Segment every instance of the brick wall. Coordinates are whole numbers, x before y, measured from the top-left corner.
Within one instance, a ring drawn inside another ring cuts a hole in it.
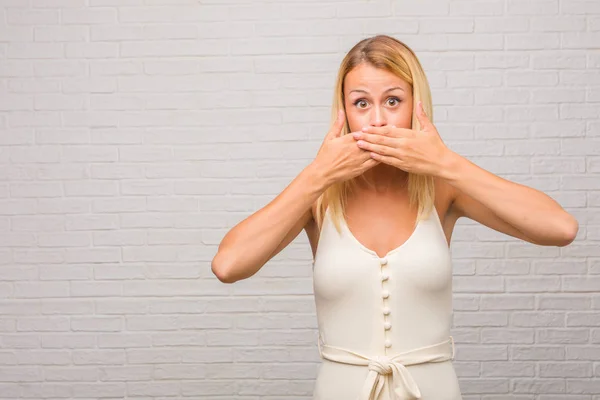
[[[111,0],[0,0],[0,399],[185,398],[256,400],[309,400],[318,366],[310,248],[304,233],[252,278],[226,286],[213,277],[209,267],[221,238],[232,226],[270,201],[314,158],[328,127],[333,82],[343,55],[360,39],[380,33],[392,35],[415,49],[432,86],[436,125],[448,147],[498,175],[545,191],[580,220],[578,239],[565,248],[534,246],[461,218],[453,236],[455,365],[465,400],[485,399],[600,400],[600,383],[600,133],[600,2],[593,0],[387,1]]]

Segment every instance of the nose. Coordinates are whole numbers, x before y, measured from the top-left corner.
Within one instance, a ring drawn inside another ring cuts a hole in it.
[[[374,106],[372,110],[373,110],[371,114],[371,120],[370,122],[371,126],[379,127],[387,125],[387,119],[384,112],[383,108],[378,106]]]

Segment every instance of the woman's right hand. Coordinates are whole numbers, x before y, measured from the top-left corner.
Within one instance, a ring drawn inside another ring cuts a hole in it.
[[[336,120],[327,134],[312,164],[323,174],[328,178],[330,184],[346,181],[359,175],[381,162],[371,158],[369,151],[362,149],[357,146],[356,141],[351,134],[341,135],[341,131],[346,121],[344,110],[340,110]]]

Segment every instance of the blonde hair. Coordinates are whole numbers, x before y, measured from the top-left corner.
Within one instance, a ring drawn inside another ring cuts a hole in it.
[[[416,113],[417,101],[422,101],[423,107],[430,120],[433,121],[433,114],[430,87],[424,71],[416,55],[407,45],[392,37],[385,35],[378,35],[360,41],[348,52],[342,61],[338,73],[334,93],[331,117],[331,125],[335,121],[338,111],[344,108],[344,97],[343,86],[346,75],[354,68],[363,63],[392,72],[405,81],[412,87],[413,107],[412,129],[417,131],[421,129]],[[336,230],[341,233],[340,218],[345,218],[345,208],[349,194],[356,188],[357,180],[364,177],[361,175],[343,182],[337,182],[327,188],[317,200],[316,221],[320,232],[326,209],[329,208]],[[428,218],[434,204],[434,180],[432,176],[417,174],[408,172],[408,183],[409,203],[411,208],[418,204],[417,224],[420,220]],[[344,135],[350,133],[347,121],[340,134]]]

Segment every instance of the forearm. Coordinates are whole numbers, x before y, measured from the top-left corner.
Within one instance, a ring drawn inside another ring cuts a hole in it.
[[[281,193],[265,206],[239,223],[227,233],[220,243],[218,251],[213,262],[213,270],[218,270],[222,276],[227,276],[229,281],[235,281],[247,278],[255,274],[269,259],[272,254],[292,229],[302,230],[299,223],[310,211],[312,205],[328,186],[329,182],[327,177],[320,175],[314,165],[310,164],[299,173],[296,177]]]
[[[454,152],[450,152],[444,163],[444,167],[440,174],[451,185],[483,204],[498,217],[518,230],[528,237],[546,242],[560,241],[575,234],[578,228],[577,220],[568,213],[551,197],[540,191],[502,178],[480,167]]]

